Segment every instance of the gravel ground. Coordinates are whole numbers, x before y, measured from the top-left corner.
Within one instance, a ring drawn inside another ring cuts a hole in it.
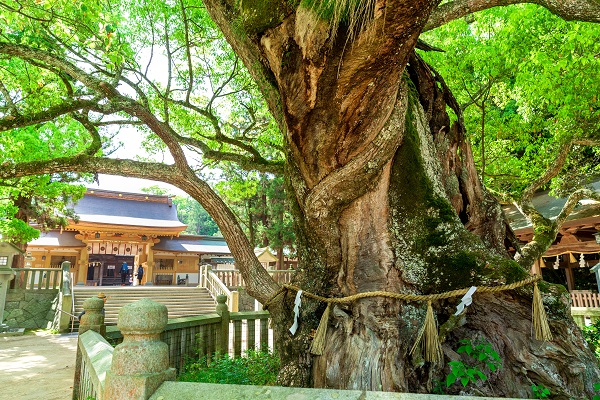
[[[0,400],[71,400],[77,341],[77,334],[55,335],[44,332],[35,332],[20,336],[0,337]]]

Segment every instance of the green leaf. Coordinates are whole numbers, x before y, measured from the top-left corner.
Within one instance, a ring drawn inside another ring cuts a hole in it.
[[[481,380],[487,380],[487,376],[482,372],[478,370],[477,369],[477,374]]]
[[[446,377],[446,387],[447,387],[451,386],[456,380],[458,378],[451,373]]]

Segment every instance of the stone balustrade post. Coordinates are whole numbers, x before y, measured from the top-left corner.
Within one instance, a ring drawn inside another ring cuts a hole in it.
[[[89,330],[93,330],[99,333],[104,337],[106,333],[106,327],[104,323],[105,318],[104,309],[104,300],[96,296],[84,300],[83,304],[84,312],[80,319],[79,332],[80,335]]]
[[[99,333],[103,336],[105,336],[106,330],[104,323],[104,300],[96,296],[84,300],[83,305],[84,312],[80,319],[79,334],[80,335],[89,330],[92,330]],[[78,343],[76,354],[76,359],[74,375],[73,394],[73,400],[79,400],[79,387],[81,371],[82,357],[80,348]]]
[[[168,321],[166,306],[148,299],[143,299],[129,304],[121,308],[118,319],[118,327],[123,335],[123,342],[114,349],[111,367],[106,376],[105,399],[110,400],[147,400],[165,380],[175,380],[175,368],[169,368],[169,350],[167,344],[160,340],[160,334],[166,326]]]
[[[218,335],[216,346],[216,351],[220,354],[228,354],[229,344],[229,333],[230,313],[228,309],[227,303],[227,296],[222,294],[217,296],[217,302],[216,311],[221,317],[221,324]]]
[[[57,328],[61,332],[67,332],[71,321],[71,316],[74,311],[72,306],[73,304],[71,289],[72,284],[70,271],[71,263],[65,260],[61,265],[62,273],[62,283],[60,292],[59,303],[60,310],[55,317],[55,322],[53,327]]]
[[[65,261],[61,264],[62,278],[62,282],[61,291],[63,295],[71,295],[71,277],[70,272],[71,264],[69,261]]]

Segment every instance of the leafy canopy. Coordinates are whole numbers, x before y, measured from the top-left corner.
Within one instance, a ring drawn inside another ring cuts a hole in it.
[[[505,198],[516,197],[552,166],[565,144],[573,144],[566,164],[551,184],[558,194],[566,194],[588,182],[590,176],[600,172],[600,148],[586,146],[586,140],[600,141],[600,81],[596,78],[600,67],[600,28],[596,23],[568,22],[535,5],[517,5],[510,7],[498,7],[452,22],[426,34],[425,38],[437,47],[444,49],[445,53],[426,53],[424,56],[446,80],[462,107],[467,131],[470,135],[478,168],[486,186]]]

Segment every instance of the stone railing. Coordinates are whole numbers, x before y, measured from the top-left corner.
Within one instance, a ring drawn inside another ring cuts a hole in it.
[[[580,328],[584,328],[587,325],[586,320],[589,320],[591,324],[597,321],[600,317],[600,308],[575,307],[571,307],[571,314],[575,322]]]
[[[114,348],[104,339],[105,329],[104,325],[103,300],[93,297],[85,300],[83,305],[85,312],[81,318],[80,333],[76,361],[73,391],[73,400],[93,398],[97,400],[128,399],[148,399],[164,381],[175,379],[176,370],[169,367],[169,350],[167,344],[160,340],[160,335],[167,324],[167,307],[148,299],[144,299],[125,305],[119,313],[118,327],[122,335],[122,342]]]
[[[169,366],[180,369],[187,358],[209,356],[216,352],[234,357],[240,357],[245,350],[259,348],[266,350],[272,341],[269,337],[268,322],[270,316],[267,311],[255,312],[229,312],[225,303],[227,298],[223,295],[218,295],[216,313],[199,316],[169,319],[168,323],[160,335],[160,340],[166,343],[169,348]],[[115,345],[123,340],[123,336],[118,327],[109,327],[106,333],[106,338]]]
[[[150,400],[208,399],[213,400],[247,399],[268,400],[329,400],[333,399],[348,400],[518,400],[504,398],[446,395],[380,392],[357,390],[324,389],[272,386],[263,386],[178,382],[164,382],[150,398]]]
[[[575,291],[570,293],[571,301],[571,314],[574,320],[579,327],[582,328],[586,326],[586,321],[589,320],[589,323],[593,323],[600,318],[600,294],[596,293],[581,291]]]
[[[81,361],[79,380],[77,387],[78,397],[73,397],[76,399],[88,399],[103,400],[106,374],[111,366],[114,348],[98,333],[90,330],[79,336],[78,347],[78,352],[80,352]]]
[[[162,341],[165,331],[170,331],[172,335],[186,337],[185,342],[194,343],[195,335],[187,329],[192,326],[205,326],[210,340],[199,340],[205,344],[212,340],[212,344],[202,348],[205,353],[214,350],[223,353],[231,342],[228,328],[232,322],[236,333],[235,324],[252,316],[261,321],[260,328],[261,336],[266,330],[266,313],[228,313],[225,295],[218,296],[217,313],[198,320],[204,322],[199,324],[188,321],[176,321],[169,330],[167,323],[167,308],[147,298],[124,306],[119,314],[118,329],[123,341],[113,349],[101,335],[103,324],[103,301],[94,296],[84,302],[85,313],[82,318],[81,328],[85,332],[80,334],[75,376],[73,399],[120,400],[167,400],[196,399],[227,400],[240,398],[281,400],[288,399],[330,399],[337,398],[351,400],[412,400],[451,399],[457,396],[442,396],[422,394],[371,392],[355,390],[318,389],[288,387],[236,385],[181,382],[175,382],[175,369],[169,367],[169,346]],[[460,396],[461,400],[491,400],[496,398]],[[234,333],[233,343],[242,343],[234,338],[240,335]],[[228,349],[236,355],[242,350]],[[247,333],[248,339],[252,333]]]
[[[31,290],[60,289],[62,285],[62,279],[63,273],[61,268],[13,268],[16,274],[15,278],[11,283],[11,288],[14,289]]]

